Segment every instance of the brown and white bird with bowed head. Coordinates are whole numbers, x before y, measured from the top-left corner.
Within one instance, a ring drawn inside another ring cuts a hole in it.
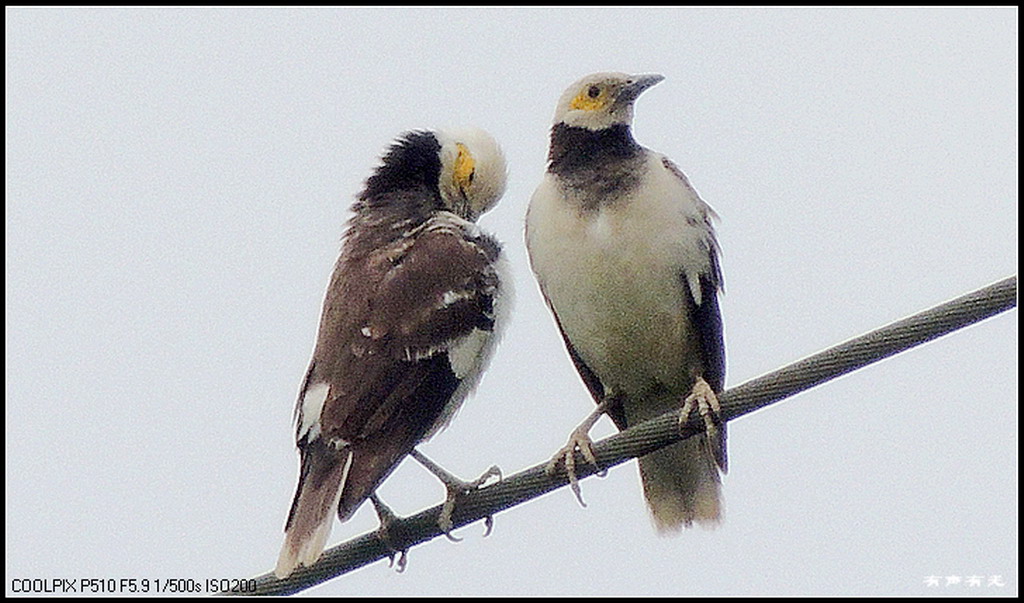
[[[475,220],[497,202],[506,188],[506,163],[497,142],[483,130],[470,128],[447,131],[417,131],[404,134],[392,145],[358,197],[324,301],[316,345],[296,404],[296,440],[300,456],[300,473],[275,574],[284,578],[300,565],[313,565],[324,549],[336,513],[341,522],[349,518],[408,454],[447,424],[479,380],[502,327],[511,279],[503,277],[504,261],[499,242],[476,226]]]

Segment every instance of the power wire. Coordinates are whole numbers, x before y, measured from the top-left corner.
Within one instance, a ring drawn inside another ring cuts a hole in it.
[[[1014,276],[855,338],[727,390],[719,396],[722,419],[728,421],[850,372],[1017,306],[1017,280]],[[295,593],[378,560],[394,555],[394,551],[382,542],[375,530],[327,550],[313,567],[301,567],[281,581],[270,572],[254,578],[255,591],[220,594],[279,595]],[[597,442],[593,448],[600,468],[591,467],[577,452],[575,473],[581,479],[700,432],[704,424],[695,411],[682,429],[678,412],[670,412]],[[468,494],[458,502],[452,519],[455,529],[488,517],[566,485],[568,481],[564,471],[552,476],[545,473],[545,462],[508,477],[499,482]],[[440,504],[393,523],[388,534],[392,547],[405,550],[444,534],[436,523],[442,508]]]

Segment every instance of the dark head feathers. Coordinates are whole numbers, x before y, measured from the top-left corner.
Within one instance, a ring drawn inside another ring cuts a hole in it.
[[[403,190],[429,190],[439,197],[437,190],[441,171],[440,150],[441,146],[435,134],[429,131],[411,131],[403,134],[389,147],[382,159],[382,163],[367,180],[363,191],[359,196],[360,201],[371,201],[375,197],[385,194]]]

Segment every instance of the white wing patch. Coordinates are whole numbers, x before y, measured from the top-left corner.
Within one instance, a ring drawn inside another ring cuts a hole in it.
[[[299,427],[296,440],[302,440],[308,433],[310,440],[319,436],[321,430],[320,419],[322,411],[330,390],[329,383],[317,383],[310,386],[303,394],[299,417]]]
[[[452,305],[462,300],[470,299],[474,298],[477,294],[475,291],[469,290],[453,290],[443,293],[441,304],[438,308],[439,310]]]
[[[692,297],[696,305],[699,306],[702,304],[702,293],[700,285],[700,272],[696,270],[686,269],[685,272],[685,278]]]
[[[458,379],[463,379],[481,365],[481,353],[484,349],[493,335],[491,332],[475,328],[470,333],[453,342],[449,347],[448,352],[449,362],[453,372]]]

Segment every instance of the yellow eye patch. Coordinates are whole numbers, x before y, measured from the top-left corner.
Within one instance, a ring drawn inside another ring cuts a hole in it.
[[[475,168],[475,162],[467,147],[461,143],[455,143],[458,151],[454,166],[453,177],[454,182],[461,187],[467,186],[471,181]]]
[[[577,110],[592,111],[604,108],[607,104],[609,96],[607,86],[600,86],[592,85],[584,88],[572,101],[570,105],[571,109]]]

